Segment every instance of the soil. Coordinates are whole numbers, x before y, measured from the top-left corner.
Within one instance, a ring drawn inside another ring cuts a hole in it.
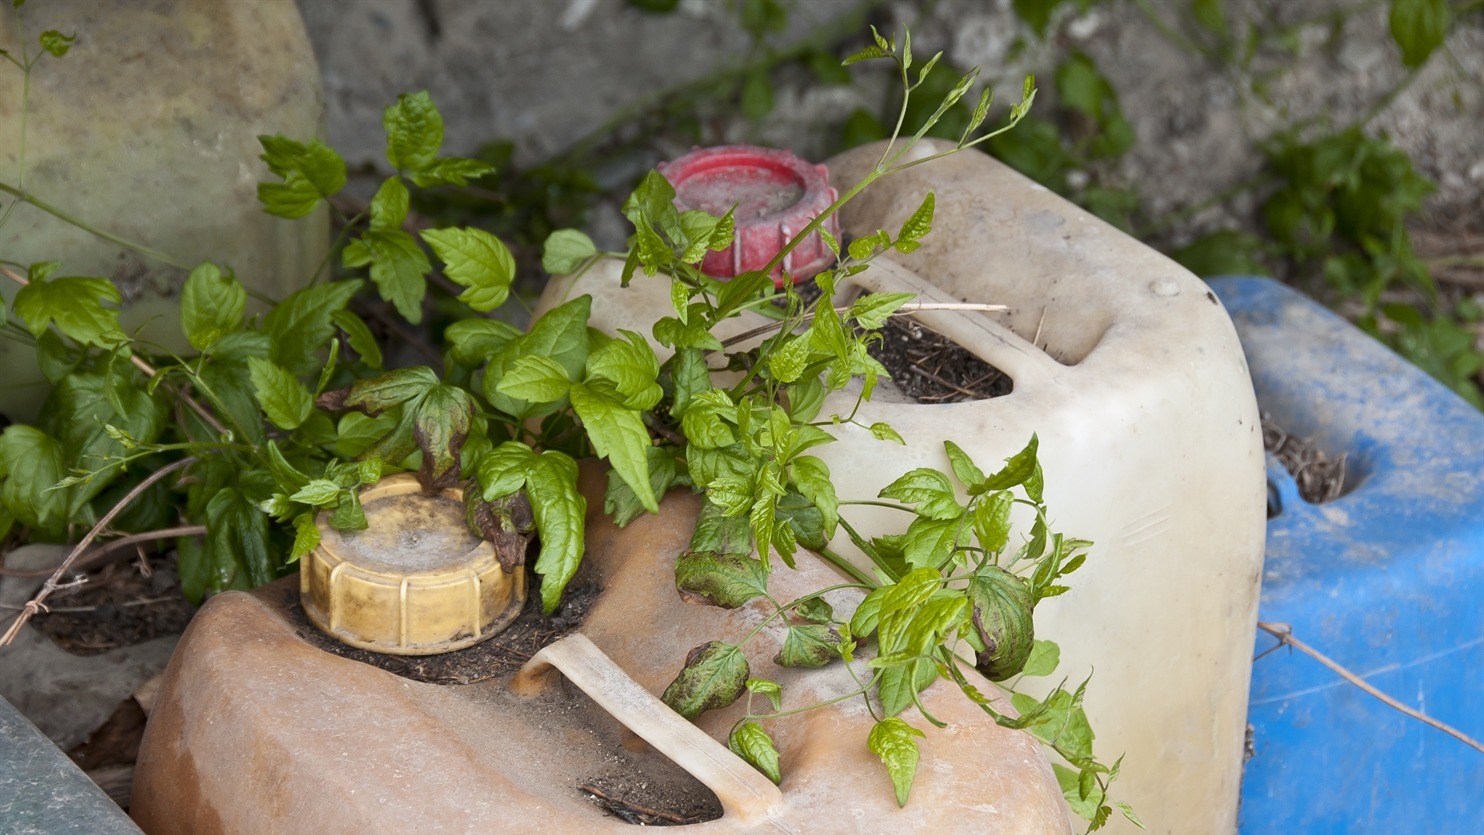
[[[62,589],[48,599],[50,611],[33,617],[32,623],[60,647],[73,655],[93,656],[115,648],[133,645],[159,637],[182,633],[196,610],[181,594],[174,551],[165,554],[142,557],[130,562],[116,561],[88,574],[86,583],[74,589]]]
[[[500,677],[515,672],[540,649],[576,630],[581,624],[601,589],[591,582],[569,586],[557,611],[550,618],[542,614],[537,578],[532,577],[526,604],[519,617],[501,633],[472,647],[436,655],[406,656],[383,654],[348,646],[323,633],[311,623],[297,601],[289,605],[289,617],[300,638],[326,652],[373,666],[411,680],[444,685],[467,685]]]
[[[1299,494],[1306,502],[1317,504],[1333,500],[1344,494],[1347,452],[1333,458],[1315,446],[1312,439],[1295,437],[1274,424],[1265,414],[1262,421],[1264,448],[1278,458],[1297,483]]]
[[[945,336],[909,318],[898,316],[888,319],[879,332],[884,339],[868,344],[868,353],[885,367],[903,393],[920,403],[948,403],[987,399],[1010,394],[1014,383],[1008,375],[985,362]]]
[[[944,335],[906,316],[892,316],[878,332],[883,339],[868,341],[867,352],[886,368],[897,388],[914,402],[931,404],[979,400],[1008,395],[1013,389],[1013,381],[1008,375],[987,363]],[[817,284],[806,280],[796,284],[796,291],[805,304],[812,303],[820,294]],[[775,301],[775,305],[782,307],[781,301]]]

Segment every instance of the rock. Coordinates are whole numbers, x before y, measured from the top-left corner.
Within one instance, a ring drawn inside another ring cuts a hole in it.
[[[230,266],[247,287],[279,299],[306,282],[328,249],[328,215],[324,208],[303,221],[282,220],[261,212],[255,184],[270,178],[256,136],[281,132],[300,141],[321,132],[324,110],[317,65],[293,0],[246,3],[200,3],[164,0],[143,6],[127,0],[55,0],[18,9],[33,54],[38,32],[53,28],[78,38],[64,58],[44,57],[33,70],[25,161],[27,191],[85,221],[194,265],[207,258]],[[124,296],[122,324],[130,332],[151,320],[141,336],[177,351],[189,351],[178,324],[176,297],[187,272],[92,236],[28,205],[18,207],[0,232],[0,248],[6,259],[25,263],[61,259],[61,275],[107,276]],[[7,391],[3,412],[14,421],[32,421],[46,390],[29,348],[8,339],[0,343],[0,384]],[[18,185],[22,74],[7,64],[0,83],[0,181]],[[0,15],[0,47],[17,53],[17,19]],[[17,289],[9,280],[0,282],[8,301]],[[248,313],[264,309],[253,301]]]
[[[58,647],[42,633],[29,626],[21,631],[12,645],[0,649],[0,693],[61,748],[69,749],[80,743],[108,718],[121,700],[166,667],[179,637],[173,635],[87,657],[74,656]]]

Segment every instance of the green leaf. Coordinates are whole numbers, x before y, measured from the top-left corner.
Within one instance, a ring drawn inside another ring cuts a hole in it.
[[[37,359],[39,368],[50,382],[55,385],[75,370],[83,358],[83,352],[68,346],[54,331],[46,330],[37,339]]]
[[[266,334],[252,331],[237,331],[218,339],[205,353],[207,361],[199,372],[201,386],[215,405],[224,425],[242,438],[255,445],[263,443],[264,437],[261,413],[255,397],[248,362],[250,358],[268,359],[273,348],[283,345],[275,342]]]
[[[1035,640],[1029,656],[1020,674],[1024,676],[1040,677],[1049,675],[1054,672],[1059,664],[1060,656],[1059,645],[1049,640]]]
[[[67,489],[52,489],[64,476],[64,450],[56,439],[35,427],[12,423],[0,436],[0,464],[8,474],[0,488],[0,501],[17,520],[30,527],[60,532],[68,518]]]
[[[321,405],[336,411],[357,409],[373,417],[393,407],[421,397],[439,383],[437,375],[425,365],[409,368],[398,369],[373,378],[357,381],[347,388],[334,392],[328,392],[321,397]]]
[[[260,183],[257,187],[257,194],[267,213],[290,219],[302,218],[312,212],[320,200],[338,193],[346,183],[346,169],[342,157],[317,139],[311,139],[307,145],[289,139],[281,135],[257,137],[265,152],[261,157],[272,173],[282,178],[284,183]]]
[[[369,205],[370,218],[369,225],[372,230],[381,231],[399,230],[405,222],[410,208],[410,194],[400,177],[394,175],[384,180]]]
[[[336,453],[349,459],[360,455],[365,449],[386,436],[397,424],[401,414],[393,412],[373,418],[359,412],[349,412],[340,419],[335,447]]]
[[[561,452],[547,450],[538,455],[533,455],[526,468],[526,487],[542,549],[533,570],[542,577],[541,590],[544,613],[550,615],[560,602],[563,591],[581,563],[584,551],[586,500],[577,490],[578,467],[573,460]]]
[[[676,456],[681,450],[671,446],[652,446],[647,450],[651,487],[655,497],[662,497],[674,486],[691,484],[688,475],[678,470]],[[605,494],[604,512],[611,515],[616,525],[622,528],[645,513],[645,509],[638,498],[616,470],[609,469],[608,484]]]
[[[915,250],[916,246],[907,247],[905,244],[917,242],[931,230],[935,207],[935,194],[930,190],[917,210],[903,223],[894,246],[900,251],[905,253]]]
[[[563,275],[571,273],[580,267],[582,263],[598,254],[596,247],[588,235],[576,229],[558,229],[547,236],[544,245],[542,264],[544,270],[553,275]]]
[[[48,269],[32,276],[31,283],[16,292],[12,304],[13,312],[21,318],[33,336],[39,337],[53,321],[62,333],[78,342],[107,347],[125,338],[118,324],[118,310],[104,307],[104,302],[121,303],[121,294],[111,282],[102,278],[71,277],[52,279],[43,278],[52,270]]]
[[[816,668],[824,666],[834,659],[840,656],[841,639],[834,629],[822,624],[810,624],[801,626],[793,625],[789,626],[785,641],[773,660],[778,666]]]
[[[476,179],[491,173],[495,170],[494,166],[479,160],[453,157],[434,160],[430,163],[409,173],[409,178],[419,187],[426,188],[444,185],[467,186],[467,179]]]
[[[315,522],[313,513],[302,513],[294,519],[295,536],[288,562],[293,563],[318,547],[321,541],[321,534]]]
[[[746,687],[749,692],[766,694],[772,704],[775,711],[781,709],[781,686],[771,680],[751,678],[746,681]]]
[[[248,361],[255,396],[269,420],[281,429],[293,430],[306,420],[313,408],[313,398],[296,377],[270,361],[252,357]]]
[[[984,481],[982,488],[984,492],[1007,489],[1024,483],[1034,475],[1038,465],[1037,459],[1038,439],[1034,433],[1027,446],[1010,458],[1006,459],[1006,466],[1001,470]]]
[[[907,293],[872,293],[863,296],[854,303],[850,314],[863,329],[872,330],[881,328],[887,319],[904,304],[915,298],[915,294]]]
[[[387,159],[393,169],[414,171],[429,168],[443,144],[444,127],[442,118],[426,90],[411,94],[400,94],[396,103],[385,108],[383,114],[383,125],[387,133]]]
[[[345,332],[351,348],[359,354],[363,362],[374,368],[382,368],[383,358],[380,348],[371,332],[363,320],[357,315],[347,310],[336,310],[331,313],[331,321]]]
[[[64,469],[100,472],[89,481],[57,493],[68,497],[68,515],[76,522],[88,502],[122,474],[120,467],[105,465],[129,454],[131,445],[156,443],[168,421],[168,408],[163,398],[155,398],[134,384],[133,373],[115,374],[106,367],[67,376],[48,397],[39,415],[38,426],[58,440],[63,451]]]
[[[500,380],[497,387],[499,391],[512,397],[539,403],[553,402],[565,396],[571,384],[566,371],[560,364],[546,356],[528,355],[517,359]]]
[[[868,736],[868,748],[878,756],[886,767],[894,788],[899,807],[904,807],[908,799],[918,766],[919,756],[918,746],[913,737],[924,737],[923,733],[899,718],[891,717],[876,723]]]
[[[309,483],[310,479],[286,459],[275,441],[269,440],[266,445],[266,455],[269,471],[273,476],[278,487],[286,493],[291,494],[303,488]]]
[[[971,490],[986,481],[983,473],[972,460],[958,445],[951,441],[945,441],[944,445],[954,473],[960,482]]]
[[[1231,230],[1223,230],[1203,235],[1190,244],[1171,253],[1171,257],[1187,269],[1203,278],[1224,275],[1242,274],[1249,275],[1267,275],[1271,272],[1256,259],[1263,246],[1263,241],[1250,233]]]
[[[41,33],[39,40],[40,45],[49,53],[57,58],[63,57],[68,51],[75,40],[76,35],[66,35],[56,30],[48,30]]]
[[[681,671],[665,690],[661,700],[689,720],[693,720],[707,710],[724,708],[736,701],[744,690],[749,671],[747,660],[738,647],[719,641],[711,641],[697,647],[690,652]]]
[[[525,404],[500,393],[497,385],[506,368],[516,357],[524,355],[544,355],[561,364],[571,379],[579,379],[583,374],[589,350],[587,323],[590,314],[591,296],[583,295],[549,311],[534,323],[529,333],[508,343],[490,361],[484,375],[483,390],[487,399],[498,409],[512,415],[520,415],[525,409]]]
[[[310,481],[290,496],[291,501],[318,507],[332,506],[338,502],[342,488],[335,481],[319,478]]]
[[[1033,598],[1030,587],[1024,580],[996,566],[989,565],[978,570],[970,580],[968,595],[973,607],[971,615],[973,625],[985,649],[977,654],[976,668],[993,681],[1002,681],[1020,673],[1026,665],[1034,645]]]
[[[452,385],[441,384],[432,387],[418,400],[414,428],[414,437],[423,454],[417,478],[425,492],[454,486],[458,482],[461,466],[460,452],[469,435],[475,408],[471,395],[463,389]]]
[[[431,270],[431,262],[413,237],[400,229],[371,229],[344,249],[344,263],[349,267],[371,265],[370,277],[376,284],[383,299],[392,303],[403,317],[413,324],[421,323],[422,311],[421,303],[426,293],[425,275]]]
[[[212,497],[206,508],[207,535],[205,553],[208,574],[206,589],[217,592],[233,588],[251,588],[271,582],[273,578],[273,563],[270,548],[267,516],[258,509],[236,488],[224,487]]]
[[[956,499],[952,485],[944,474],[930,468],[917,468],[902,476],[880,491],[879,498],[894,498],[909,504],[918,504],[916,511],[920,516],[937,520],[956,519],[963,514],[963,508]]]
[[[846,58],[841,63],[842,66],[849,66],[862,61],[888,57],[890,53],[875,45],[868,45],[868,46]]]
[[[760,561],[741,554],[721,554],[708,551],[686,551],[677,560],[675,570],[677,590],[688,603],[706,603],[729,609],[740,607],[751,600],[766,594],[767,574]]]
[[[1441,46],[1446,38],[1451,18],[1451,12],[1447,0],[1392,0],[1389,20],[1391,35],[1401,49],[1403,63],[1408,67],[1417,67],[1422,65],[1437,47]]]
[[[182,290],[180,313],[182,329],[191,345],[199,351],[204,350],[222,336],[241,328],[247,298],[246,291],[230,272],[223,274],[217,266],[206,260],[192,270]]]
[[[1228,26],[1222,0],[1192,0],[1191,5],[1192,15],[1200,26],[1220,38],[1225,38],[1228,34]]]
[[[359,279],[312,286],[295,292],[268,312],[263,321],[262,332],[271,338],[271,359],[294,376],[313,374],[320,367],[317,352],[334,334],[332,315],[335,311],[344,309],[349,300],[364,284]]]
[[[623,406],[645,412],[657,405],[663,394],[662,388],[655,383],[659,372],[659,364],[652,348],[642,336],[632,331],[620,330],[625,339],[614,339],[591,353],[586,363],[588,382],[594,384],[601,380],[609,381],[623,398]]]
[[[883,422],[876,422],[871,425],[869,431],[876,440],[892,441],[905,446],[905,441],[900,434],[889,425]]]
[[[574,383],[569,390],[572,406],[582,420],[595,451],[599,457],[607,458],[649,512],[658,513],[657,502],[650,486],[646,451],[651,444],[649,434],[638,412],[626,407],[612,388],[601,384]]]
[[[822,459],[812,456],[799,456],[790,463],[790,474],[800,493],[809,499],[821,512],[825,538],[833,540],[838,522],[838,500],[828,467]]]
[[[506,322],[482,317],[456,321],[444,330],[444,339],[451,347],[451,354],[454,361],[466,367],[473,368],[483,363],[510,342],[522,336],[522,332]]]
[[[972,521],[980,546],[992,553],[998,553],[1007,545],[1010,528],[1010,513],[1013,506],[1013,495],[1007,491],[1000,491],[981,498],[975,505]]]
[[[904,552],[904,557],[907,564],[916,567],[940,567],[951,557],[955,543],[955,538],[960,523],[955,519],[935,520],[923,517],[919,517],[910,524],[907,531]]]
[[[776,380],[783,383],[792,383],[799,379],[808,365],[810,350],[810,340],[804,336],[787,337],[781,347],[772,351],[768,358],[769,371]]]
[[[757,722],[748,721],[735,728],[729,738],[729,747],[732,751],[770,779],[775,784],[780,783],[779,754],[771,738]]]
[[[364,530],[369,526],[357,490],[353,489],[346,489],[340,494],[338,502],[329,520],[331,525],[339,530]]]
[[[477,311],[486,312],[494,309],[505,303],[516,269],[514,259],[506,245],[494,236],[482,230],[471,228],[428,230],[419,233],[445,264],[444,272],[452,281],[470,288],[457,298]]]

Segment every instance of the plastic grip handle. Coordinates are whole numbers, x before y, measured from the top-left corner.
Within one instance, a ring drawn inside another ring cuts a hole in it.
[[[1006,327],[989,319],[983,313],[947,310],[913,312],[914,317],[953,340],[978,357],[1009,374],[1020,388],[1023,382],[1038,379],[1056,379],[1064,368],[1044,352]],[[945,303],[960,302],[913,272],[884,257],[877,257],[864,272],[841,280],[873,292],[909,292],[917,295],[919,301]]]
[[[769,779],[639,685],[588,638],[579,632],[557,641],[538,651],[523,667],[512,683],[514,691],[529,696],[543,689],[543,679],[554,667],[613,717],[712,790],[722,804],[724,814],[745,822],[764,818],[784,803],[780,790]]]

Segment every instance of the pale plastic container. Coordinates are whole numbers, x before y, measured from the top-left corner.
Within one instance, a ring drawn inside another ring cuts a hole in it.
[[[968,152],[914,167],[876,183],[842,211],[841,225],[848,236],[897,229],[932,189],[936,196],[936,220],[921,249],[909,255],[893,253],[852,281],[866,290],[918,292],[923,300],[1009,304],[1005,313],[938,311],[917,313],[919,321],[951,337],[1014,379],[1013,393],[989,400],[941,405],[875,401],[860,408],[859,422],[886,421],[907,439],[906,447],[876,440],[863,428],[840,426],[837,441],[813,451],[827,462],[843,499],[867,499],[912,467],[949,468],[941,441],[954,440],[988,471],[1038,433],[1048,501],[1056,530],[1095,542],[1085,566],[1069,578],[1073,591],[1037,606],[1037,636],[1057,641],[1069,688],[1095,670],[1085,703],[1103,761],[1126,755],[1114,797],[1131,802],[1151,832],[1197,835],[1235,831],[1248,689],[1265,531],[1265,475],[1258,411],[1240,343],[1225,309],[1200,280],[1179,265],[984,154]],[[629,288],[620,288],[621,260],[600,261],[578,279],[553,279],[536,312],[583,293],[594,296],[592,325],[610,334],[622,327],[644,332],[670,309],[668,279],[637,276]],[[832,185],[842,191],[862,179],[882,153],[878,143],[827,160]],[[867,535],[902,532],[908,520],[897,512],[853,507],[846,515]],[[753,329],[766,321],[752,313],[718,328],[726,335]],[[848,414],[855,398],[839,392],[826,401],[822,414]],[[841,536],[832,545],[864,566],[869,563]],[[928,140],[911,153],[923,156],[952,146]],[[1112,831],[1137,831],[1115,813]]]

